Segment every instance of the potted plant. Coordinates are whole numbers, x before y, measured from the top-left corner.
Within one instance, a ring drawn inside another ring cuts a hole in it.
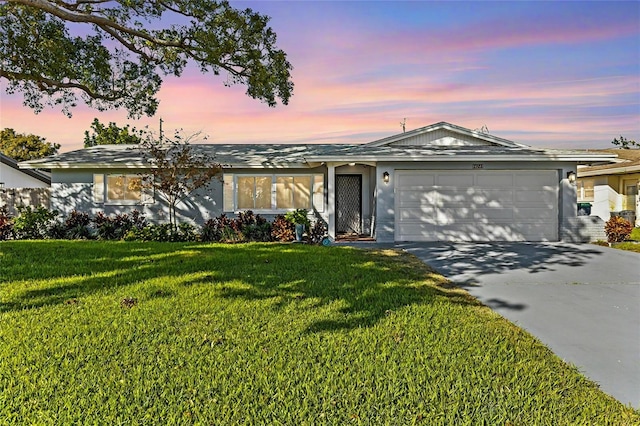
[[[310,224],[308,217],[308,213],[306,209],[295,209],[297,210],[290,211],[285,214],[285,219],[294,224],[295,225],[296,241],[301,243],[303,234],[306,228],[308,228]]]

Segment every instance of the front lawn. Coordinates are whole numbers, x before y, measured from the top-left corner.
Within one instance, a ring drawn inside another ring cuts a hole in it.
[[[45,241],[0,242],[0,424],[373,424],[509,424],[513,425],[612,424],[640,424],[639,413],[619,403],[554,355],[538,341],[459,290],[455,290],[411,256],[394,251],[369,252],[347,247],[321,247],[291,244],[210,245],[206,244]]]

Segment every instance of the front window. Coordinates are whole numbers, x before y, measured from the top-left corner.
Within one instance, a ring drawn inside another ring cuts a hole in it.
[[[94,203],[121,204],[148,204],[153,203],[153,189],[143,187],[142,178],[140,175],[117,174],[93,174],[93,185],[92,196]]]
[[[290,177],[276,177],[276,209],[309,209],[311,204],[311,176],[300,176]]]
[[[142,181],[140,176],[136,175],[107,175],[107,202],[136,201],[141,201],[142,189]]]
[[[237,182],[237,205],[239,210],[250,210],[269,209],[271,206],[271,177],[267,177],[263,176],[257,177],[239,176]]]
[[[284,211],[296,209],[315,209],[322,212],[324,207],[324,175],[282,175],[260,176],[238,175],[224,174],[224,199],[225,211],[238,210],[253,210]]]
[[[578,201],[594,201],[594,179],[588,179],[582,178],[577,181],[577,189]]]

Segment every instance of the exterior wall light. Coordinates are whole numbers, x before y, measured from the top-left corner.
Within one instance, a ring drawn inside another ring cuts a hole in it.
[[[390,179],[390,175],[386,170],[383,174],[383,179],[384,183],[389,183]]]
[[[572,184],[575,184],[577,176],[575,172],[571,171],[567,173],[567,177],[568,181]]]

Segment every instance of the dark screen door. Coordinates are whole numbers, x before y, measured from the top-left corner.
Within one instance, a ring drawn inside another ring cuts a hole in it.
[[[361,234],[361,211],[362,201],[361,197],[362,191],[362,175],[336,175],[336,189],[337,233]]]

